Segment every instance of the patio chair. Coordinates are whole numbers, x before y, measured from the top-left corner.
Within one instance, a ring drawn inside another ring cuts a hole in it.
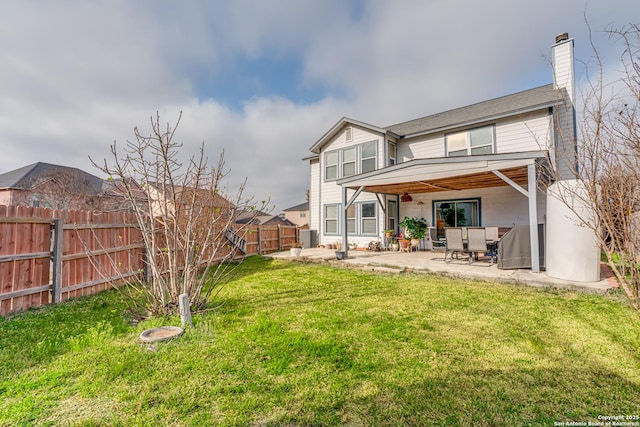
[[[488,249],[488,254],[491,258],[491,264],[495,259],[497,262],[497,249],[499,238],[499,227],[485,227],[486,237]]]
[[[451,258],[449,262],[453,261],[453,254],[455,253],[458,259],[458,252],[465,252],[464,245],[462,235],[462,229],[453,227],[451,228],[445,228],[445,256],[444,261],[447,262],[447,257],[450,252],[451,254]]]
[[[483,254],[487,252],[486,232],[484,227],[469,227],[467,230],[467,240],[468,238],[467,250],[469,253],[469,263],[471,264],[473,261],[473,255],[475,254],[477,259],[477,254],[481,252]]]

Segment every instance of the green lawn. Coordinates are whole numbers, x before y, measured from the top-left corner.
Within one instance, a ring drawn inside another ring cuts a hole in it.
[[[220,294],[221,307],[194,318],[195,327],[180,338],[151,348],[137,342],[138,335],[147,328],[165,324],[180,324],[178,319],[157,319],[132,327],[115,291],[0,320],[0,426],[29,425],[373,425],[552,425],[556,422],[597,420],[599,415],[640,415],[640,316],[615,295],[604,297],[422,275],[385,275],[313,265],[264,260],[253,256],[238,268],[236,277]]]

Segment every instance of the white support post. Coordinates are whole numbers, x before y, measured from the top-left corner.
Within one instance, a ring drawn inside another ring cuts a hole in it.
[[[528,165],[528,197],[530,234],[531,256],[531,269],[533,273],[540,273],[539,252],[538,230],[537,207],[537,189],[536,168],[536,164],[534,163]]]
[[[343,235],[343,239],[342,250],[344,253],[345,259],[348,255],[348,244],[347,221],[347,209],[349,205],[347,198],[347,188],[342,186],[342,219]]]

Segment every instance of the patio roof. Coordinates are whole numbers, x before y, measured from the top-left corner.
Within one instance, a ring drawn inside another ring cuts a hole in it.
[[[476,156],[417,159],[367,173],[346,178],[336,181],[344,188],[383,194],[421,193],[483,188],[511,185],[516,184],[522,186],[527,184],[528,176],[528,166],[547,159],[547,151],[529,151],[527,152]]]
[[[493,187],[510,185],[528,199],[529,224],[538,224],[536,191],[528,191],[536,187],[538,179],[538,164],[546,162],[548,153],[544,151],[530,151],[526,152],[473,156],[424,159],[417,159],[367,173],[341,179],[336,182],[342,189],[342,223],[347,224],[347,209],[362,191],[386,194],[421,193]],[[530,229],[531,259],[532,272],[537,273],[541,270],[538,257],[539,249],[537,227],[533,226]],[[348,239],[347,228],[343,226],[343,249],[347,253]],[[356,191],[349,200],[346,191],[350,189]],[[378,196],[379,202],[384,210],[382,202]]]

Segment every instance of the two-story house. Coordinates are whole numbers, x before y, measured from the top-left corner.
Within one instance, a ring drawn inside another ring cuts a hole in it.
[[[398,224],[404,216],[424,217],[436,230],[438,237],[443,236],[445,226],[507,226],[545,223],[546,193],[540,182],[545,175],[543,171],[550,168],[569,178],[574,170],[575,158],[575,113],[573,40],[566,33],[557,37],[552,49],[553,83],[544,86],[401,123],[382,127],[343,117],[310,147],[312,155],[304,159],[310,162],[310,228],[318,231],[319,242],[324,244],[337,241],[354,242],[363,245],[382,236],[385,229],[400,232]],[[538,253],[538,235],[531,226],[531,253]],[[536,258],[532,265],[532,271],[539,271]]]

